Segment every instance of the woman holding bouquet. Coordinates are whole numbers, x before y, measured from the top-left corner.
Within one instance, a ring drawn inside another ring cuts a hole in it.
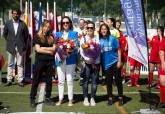
[[[85,37],[80,40],[80,53],[85,63],[85,66],[83,70],[85,71],[85,74],[83,78],[83,88],[84,102],[84,106],[90,106],[88,105],[94,106],[96,105],[95,101],[95,97],[97,88],[97,80],[96,82],[98,75],[99,71],[100,55],[101,50],[100,49],[99,39],[98,37],[94,35],[95,26],[93,22],[89,21],[87,25],[87,35]],[[89,104],[88,97],[88,87],[89,81],[91,78],[91,84],[92,82],[91,89],[91,95],[90,102]]]
[[[46,74],[45,81],[46,79],[46,88],[45,103],[48,105],[54,105],[54,101],[53,103],[51,99],[50,100],[52,88],[52,75],[54,60],[54,58],[55,44],[53,36],[50,34],[51,28],[51,23],[49,21],[45,20],[42,24],[42,26],[38,34],[34,39],[35,51],[36,51],[35,62],[36,69],[32,80],[32,83],[30,97],[30,103],[31,107],[36,107],[35,98],[37,94],[37,90],[40,80],[41,82],[42,77],[42,73],[45,72]]]
[[[120,46],[118,41],[114,36],[110,35],[110,31],[108,25],[106,24],[102,24],[104,25],[101,25],[99,30],[99,34],[101,49],[101,63],[104,69],[106,78],[107,92],[109,98],[108,99],[108,105],[112,105],[113,104],[112,95],[112,90],[113,76],[115,76],[115,82],[117,86],[119,97],[119,104],[120,106],[123,105],[123,88],[122,84],[121,67],[121,53]]]
[[[63,60],[62,58],[61,62],[56,62],[59,60],[55,59],[57,67],[57,72],[58,78],[59,84],[58,82],[59,99],[58,103],[56,103],[57,106],[61,105],[64,97],[64,88],[65,78],[66,78],[68,90],[68,96],[69,102],[68,106],[73,106],[73,76],[74,74],[77,61],[77,51],[76,47],[78,44],[78,33],[74,31],[73,32],[73,27],[71,19],[67,16],[64,16],[61,21],[61,31],[56,33],[57,42],[59,42],[58,45],[59,48],[63,50],[63,52],[59,51],[55,52],[57,53],[62,56],[63,56]],[[68,41],[72,41],[74,43],[74,47],[70,48],[70,44],[66,46],[65,47],[65,43],[68,43]],[[68,50],[69,48],[69,52]]]

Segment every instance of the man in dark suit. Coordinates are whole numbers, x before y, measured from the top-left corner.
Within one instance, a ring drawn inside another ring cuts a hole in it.
[[[12,80],[13,68],[12,68],[15,63],[14,64],[15,60],[16,59],[18,74],[18,82],[19,86],[23,87],[24,86],[23,79],[23,67],[24,55],[26,50],[26,46],[29,34],[28,29],[25,23],[21,20],[20,19],[21,11],[18,9],[16,8],[12,10],[12,19],[8,21],[5,25],[4,30],[4,37],[6,41],[6,46],[8,54],[8,66],[7,73],[8,71],[7,77],[7,81],[6,86],[11,86],[12,84]]]

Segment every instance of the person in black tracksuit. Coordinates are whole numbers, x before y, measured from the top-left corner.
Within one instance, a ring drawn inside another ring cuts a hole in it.
[[[51,97],[52,85],[52,75],[54,60],[54,58],[55,44],[53,36],[52,36],[50,31],[51,29],[51,25],[49,21],[45,20],[42,25],[41,29],[38,34],[36,38],[34,38],[34,42],[36,54],[35,59],[35,64],[36,68],[33,76],[32,83],[31,91],[30,96],[30,103],[31,107],[36,107],[35,98],[37,94],[37,90],[40,80],[41,82],[43,72],[45,72],[46,73],[45,78],[46,84],[46,88],[45,103],[48,105],[54,105],[50,98]]]

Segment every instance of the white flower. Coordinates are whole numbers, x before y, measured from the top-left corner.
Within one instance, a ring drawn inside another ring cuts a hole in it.
[[[72,46],[69,44],[67,44],[67,48],[70,48]]]
[[[94,49],[94,46],[92,45],[90,45],[90,49]]]
[[[59,48],[63,49],[63,46],[61,45],[60,44]]]

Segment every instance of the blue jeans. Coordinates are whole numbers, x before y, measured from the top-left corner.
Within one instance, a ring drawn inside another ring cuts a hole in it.
[[[87,97],[88,97],[88,87],[89,81],[91,78],[91,97],[93,97],[94,98],[96,94],[97,86],[97,79],[99,71],[99,65],[95,65],[95,67],[94,67],[90,64],[85,63],[85,68],[84,66],[85,70],[85,74],[83,80],[83,92],[84,98]]]

